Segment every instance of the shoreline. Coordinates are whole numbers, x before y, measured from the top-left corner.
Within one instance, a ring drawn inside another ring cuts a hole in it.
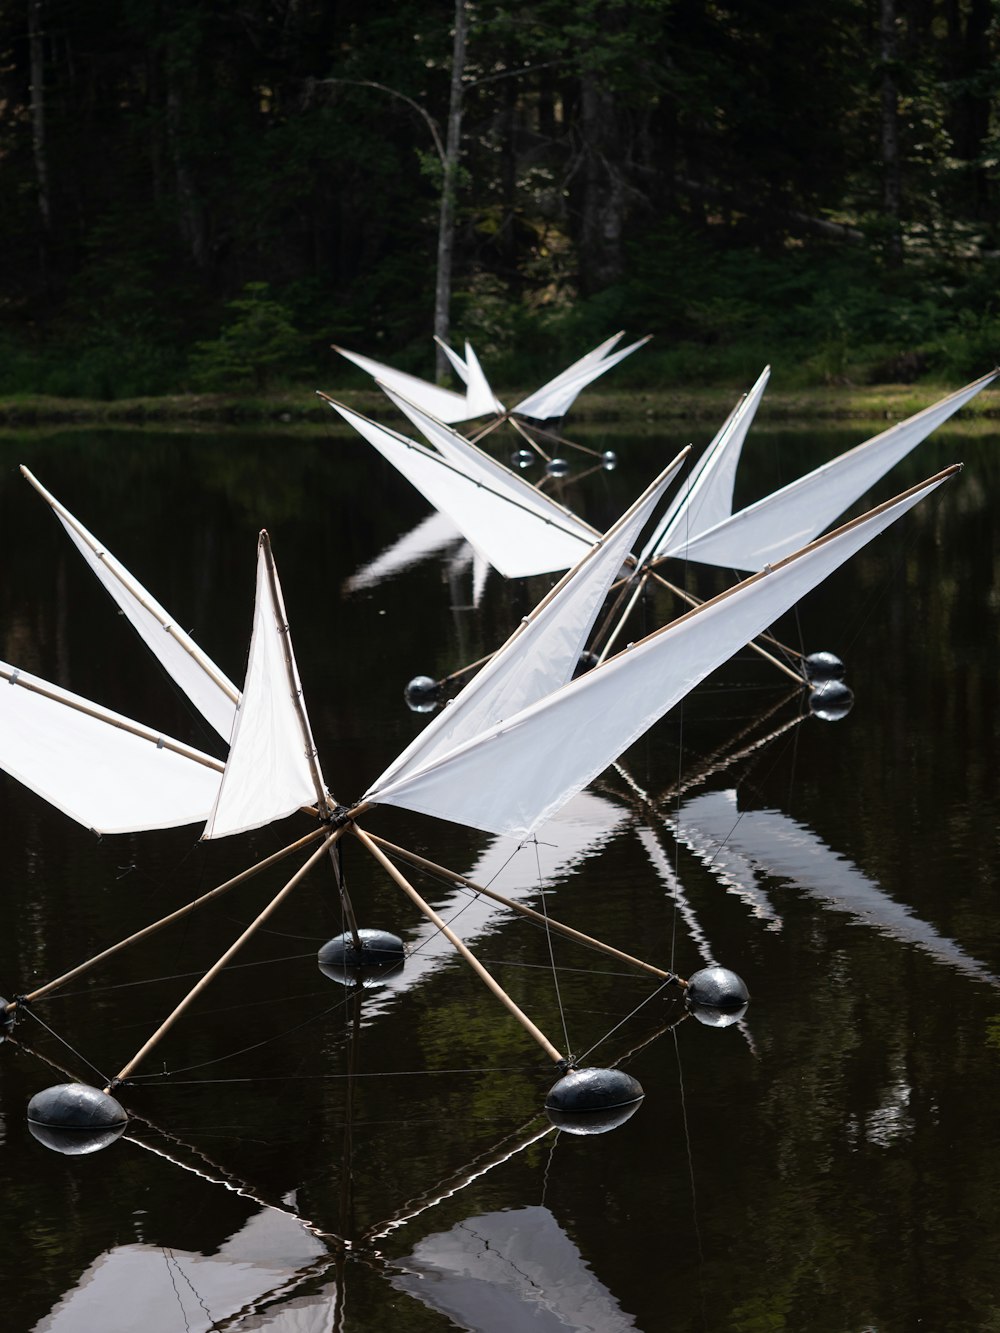
[[[332,425],[329,411],[316,397],[312,385],[251,396],[192,394],[104,401],[30,396],[0,398],[0,429],[97,425],[106,426],[258,426],[274,428]],[[757,416],[759,424],[899,420],[918,412],[961,386],[957,384],[919,383],[875,386],[840,386],[784,391],[768,389]],[[566,419],[573,425],[647,427],[684,421],[723,420],[744,389],[713,386],[702,390],[626,389],[583,395]],[[340,389],[333,392],[346,406],[368,415],[381,416],[386,402],[376,390]],[[989,386],[958,415],[965,420],[1000,418],[1000,387]]]

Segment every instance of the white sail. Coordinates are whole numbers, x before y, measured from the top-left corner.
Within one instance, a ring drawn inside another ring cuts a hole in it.
[[[221,781],[221,762],[29,673],[0,662],[0,768],[70,817],[99,834],[124,833],[181,826],[203,820],[210,811]]]
[[[535,609],[451,703],[433,719],[375,783],[376,789],[397,781],[556,690],[571,679],[588,636],[609,589],[686,455],[684,450],[583,559]]]
[[[273,566],[266,531],[259,538],[255,609],[246,680],[222,782],[204,831],[204,838],[216,838],[267,825],[324,796],[325,787],[320,776],[276,571]]]
[[[709,445],[696,467],[679,490],[654,533],[639,563],[644,564],[658,556],[662,550],[689,534],[698,534],[731,516],[736,471],[745,439],[759,406],[770,376],[770,367],[767,365],[749,392],[737,406]]]
[[[436,509],[448,515],[480,554],[505,577],[521,577],[570,568],[598,537],[594,530],[546,498],[512,474],[504,478],[483,472],[473,475],[435,453],[326,398],[332,407],[402,473]]]
[[[587,534],[589,544],[598,541],[600,533],[515,472],[444,423],[438,421],[387,387],[381,386],[389,399],[417,428],[434,449],[472,479],[491,486],[544,514],[561,525],[569,524],[572,530]]]
[[[480,363],[470,344],[467,340],[465,344],[466,386],[466,410],[468,414],[466,419],[470,420],[483,416],[494,416],[504,411],[503,405],[495,396],[487,380]]]
[[[881,531],[958,469],[951,468],[711,600],[559,690],[396,781],[375,785],[366,795],[365,802],[393,804],[499,834],[526,836],[590,781],[698,683]]]
[[[358,353],[333,345],[333,349],[377,380],[391,386],[410,400],[418,403],[438,419],[448,422],[459,422],[466,419],[467,399],[465,394],[452,391],[391,367]]]
[[[460,420],[471,420],[477,417],[503,413],[504,406],[494,395],[471,344],[467,340],[464,345],[465,355],[464,359],[439,337],[435,335],[435,341],[448,359],[454,370],[466,387],[466,416]]]
[[[227,743],[231,735],[239,693],[236,687],[221,670],[173,620],[161,605],[89,531],[43,487],[27,468],[22,466],[21,473],[52,508],[91,569],[168,674]]]
[[[516,405],[512,410],[516,415],[538,420],[546,420],[564,416],[582,389],[650,340],[651,335],[647,335],[626,347],[595,361],[582,358],[583,364],[578,362]]]
[[[821,532],[929,434],[995,379],[998,372],[992,372],[962,389],[721,522],[696,534],[678,529],[659,547],[659,558],[674,556],[727,568],[752,571],[779,560]]]

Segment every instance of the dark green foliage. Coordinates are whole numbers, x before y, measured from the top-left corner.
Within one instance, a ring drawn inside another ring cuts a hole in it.
[[[197,344],[191,363],[191,375],[195,388],[222,391],[251,386],[258,390],[264,390],[277,372],[289,372],[297,368],[301,358],[301,338],[292,323],[289,310],[270,296],[268,283],[247,283],[242,296],[226,305],[230,316],[216,339]]]
[[[994,250],[999,241],[996,25],[989,0],[958,0],[945,11],[897,5],[895,64],[901,196],[898,216],[885,211],[878,12],[865,0],[808,0],[791,8],[760,0],[726,8],[690,0],[537,0],[514,6],[470,0],[452,314],[455,337],[470,336],[495,376],[529,384],[539,363],[559,365],[618,327],[657,334],[654,347],[621,375],[676,378],[744,376],[765,356],[803,381],[977,371],[995,358]],[[272,374],[327,374],[330,342],[339,340],[429,373],[440,163],[432,129],[443,135],[449,83],[451,5],[369,8],[353,1],[103,0],[83,12],[70,0],[42,0],[42,34],[31,42],[23,5],[0,16],[0,245],[6,260],[0,279],[0,390],[117,397],[211,384],[259,388]],[[883,261],[901,233],[904,263],[894,270]],[[246,296],[248,283],[267,283],[267,298]],[[44,74],[32,98],[32,61]]]

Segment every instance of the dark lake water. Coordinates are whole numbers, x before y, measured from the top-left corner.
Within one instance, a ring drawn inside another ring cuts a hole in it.
[[[1000,929],[997,924],[1000,583],[1000,443],[991,430],[952,428],[922,446],[870,498],[882,500],[955,460],[967,467],[783,620],[784,639],[844,657],[856,704],[842,722],[819,722],[772,669],[743,653],[706,682],[526,848],[402,811],[376,811],[370,829],[537,906],[589,933],[686,976],[714,959],[742,974],[754,996],[743,1023],[717,1031],[694,1021],[639,974],[544,932],[424,876],[417,884],[556,1044],[628,1070],[646,1089],[642,1108],[617,1131],[591,1138],[555,1131],[541,1111],[554,1069],[359,847],[346,850],[347,880],[363,924],[394,930],[415,947],[402,974],[361,996],[321,975],[315,951],[343,926],[327,873],[308,879],[153,1053],[121,1096],[132,1116],[125,1136],[105,1151],[75,1159],[47,1151],[28,1134],[24,1107],[34,1092],[73,1075],[100,1085],[132,1056],[175,1003],[285,881],[278,868],[40,1002],[0,1048],[0,1181],[4,1331],[188,1333],[200,1329],[363,1330],[817,1331],[1000,1330]],[[270,530],[321,763],[339,800],[354,800],[423,724],[401,697],[412,675],[440,676],[497,645],[546,588],[488,581],[481,607],[470,608],[470,574],[445,551],[387,582],[347,595],[343,581],[426,515],[425,503],[360,443],[345,436],[69,431],[0,437],[2,658],[209,750],[216,748],[96,586],[52,515],[16,472],[22,461],[121,558],[234,678],[241,681],[251,621],[256,533]],[[0,780],[0,862],[4,894],[0,994],[23,993],[308,831],[298,818],[252,835],[199,845],[197,828],[99,840],[6,777]],[[628,437],[592,428],[587,443],[617,449],[622,465],[566,483],[565,500],[605,527],[684,442],[678,430]],[[752,499],[872,433],[854,429],[750,432],[736,501]],[[660,593],[643,610],[647,628],[673,614]],[[690,570],[703,595],[726,584],[720,572]]]

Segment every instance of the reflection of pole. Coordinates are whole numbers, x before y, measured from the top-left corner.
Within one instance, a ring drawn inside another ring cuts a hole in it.
[[[341,1172],[340,1211],[340,1227],[342,1236],[351,1236],[353,1228],[353,1108],[361,1024],[362,991],[360,989],[354,994],[349,1045],[347,1080],[347,1091]],[[345,1246],[335,1259],[336,1285],[333,1324],[333,1333],[343,1333],[345,1328],[347,1251]]]
[[[15,1010],[19,1003],[31,1002],[47,994],[133,943],[137,942],[175,921],[180,920],[200,906],[212,900],[322,836],[325,830],[318,829],[261,861],[229,880],[189,903],[105,950],[61,976],[30,993],[6,1005],[6,1013]]]
[[[565,1058],[532,1021],[518,1006],[462,941],[420,896],[416,890],[369,836],[356,825],[351,825],[352,831],[397,884],[423,913],[451,943],[493,994],[555,1063],[561,1065],[565,1063]]]
[[[445,868],[417,854],[374,835],[370,835],[370,840],[379,846],[408,861],[415,866],[465,887],[510,909],[517,913],[567,937],[653,975],[665,983],[686,986],[686,982],[674,974],[642,961],[539,912]]]
[[[326,852],[329,847],[341,836],[342,830],[338,829],[328,836],[320,847],[315,851],[258,916],[180,1002],[134,1057],[128,1062],[104,1090],[109,1092],[126,1078],[175,1023],[194,1000],[205,989],[249,938],[270,916]]]

